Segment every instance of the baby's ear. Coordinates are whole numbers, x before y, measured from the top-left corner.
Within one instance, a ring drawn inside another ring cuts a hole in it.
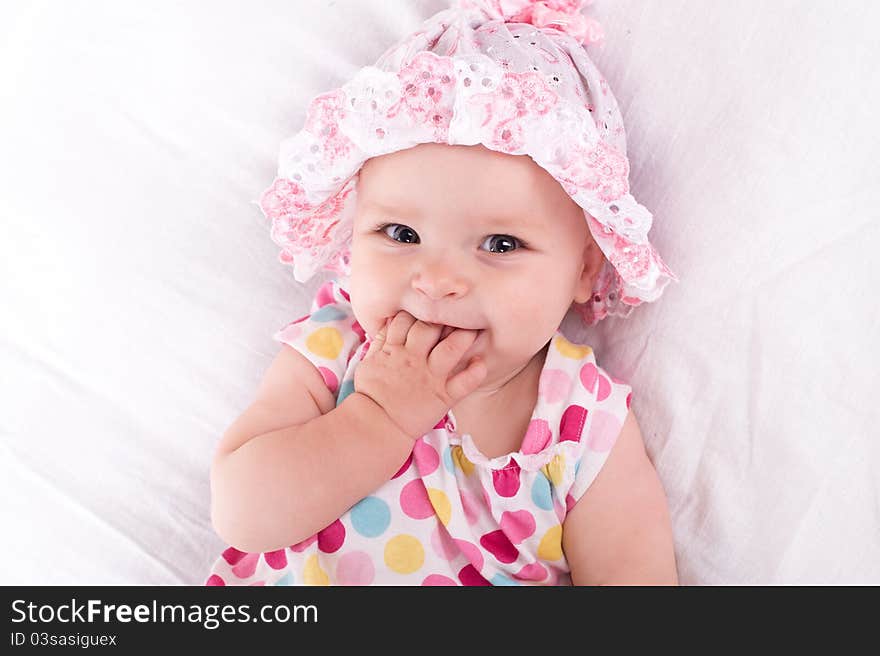
[[[583,268],[575,289],[575,294],[573,300],[578,303],[585,303],[590,299],[592,294],[593,284],[600,271],[605,258],[600,248],[591,235],[588,235],[583,254]]]

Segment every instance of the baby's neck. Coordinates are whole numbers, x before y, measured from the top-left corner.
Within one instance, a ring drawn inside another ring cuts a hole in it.
[[[476,390],[460,401],[452,409],[456,418],[463,424],[469,417],[474,418],[479,416],[494,415],[499,412],[510,412],[527,405],[530,414],[537,397],[538,383],[545,361],[550,342],[517,371],[512,372],[505,380]],[[531,402],[523,404],[523,399],[527,399]]]
[[[456,431],[460,434],[469,434],[478,450],[487,458],[494,458],[521,450],[521,446],[537,400],[539,379],[547,353],[546,346],[504,384],[493,389],[473,393],[451,408],[456,421]]]

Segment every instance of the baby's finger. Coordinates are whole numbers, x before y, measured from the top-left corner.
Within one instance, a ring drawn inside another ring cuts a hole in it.
[[[488,370],[485,364],[478,355],[470,360],[468,367],[463,371],[450,378],[446,386],[446,391],[454,403],[472,393],[486,377]]]
[[[406,339],[406,348],[419,357],[427,359],[428,354],[437,343],[441,334],[443,328],[443,324],[432,324],[420,321],[417,321],[410,329]]]
[[[385,341],[390,345],[401,345],[405,344],[407,335],[410,329],[417,320],[412,315],[405,311],[399,311],[388,323]]]
[[[453,369],[467,350],[473,343],[481,331],[476,330],[456,329],[434,347],[428,358],[429,369],[437,375],[446,374]]]
[[[382,349],[383,346],[386,339],[387,333],[388,319],[386,318],[380,328],[370,341],[370,343],[365,358]]]

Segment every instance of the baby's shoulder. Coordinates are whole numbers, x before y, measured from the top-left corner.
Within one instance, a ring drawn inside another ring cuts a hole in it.
[[[553,399],[566,400],[570,403],[585,404],[593,406],[598,404],[614,408],[617,414],[629,409],[632,395],[632,388],[630,384],[614,375],[600,365],[595,350],[588,344],[570,340],[559,331],[551,341],[546,355],[539,388],[539,402],[542,394]],[[624,400],[624,407],[619,403]]]
[[[318,371],[324,379],[328,389],[335,394],[339,391],[343,376],[357,350],[367,340],[364,331],[355,318],[348,293],[336,281],[328,281],[319,288],[312,302],[310,313],[287,324],[273,335],[273,339],[290,347],[306,358]]]

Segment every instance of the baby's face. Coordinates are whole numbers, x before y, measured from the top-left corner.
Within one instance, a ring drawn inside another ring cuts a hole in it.
[[[511,156],[478,146],[423,145],[368,160],[360,172],[353,232],[350,293],[355,316],[368,335],[375,335],[385,320],[404,310],[422,321],[482,331],[456,370],[464,369],[472,355],[481,354],[489,370],[487,382],[527,363],[551,338],[573,301],[587,301],[602,257],[587,228],[583,212],[552,177],[528,156]]]

